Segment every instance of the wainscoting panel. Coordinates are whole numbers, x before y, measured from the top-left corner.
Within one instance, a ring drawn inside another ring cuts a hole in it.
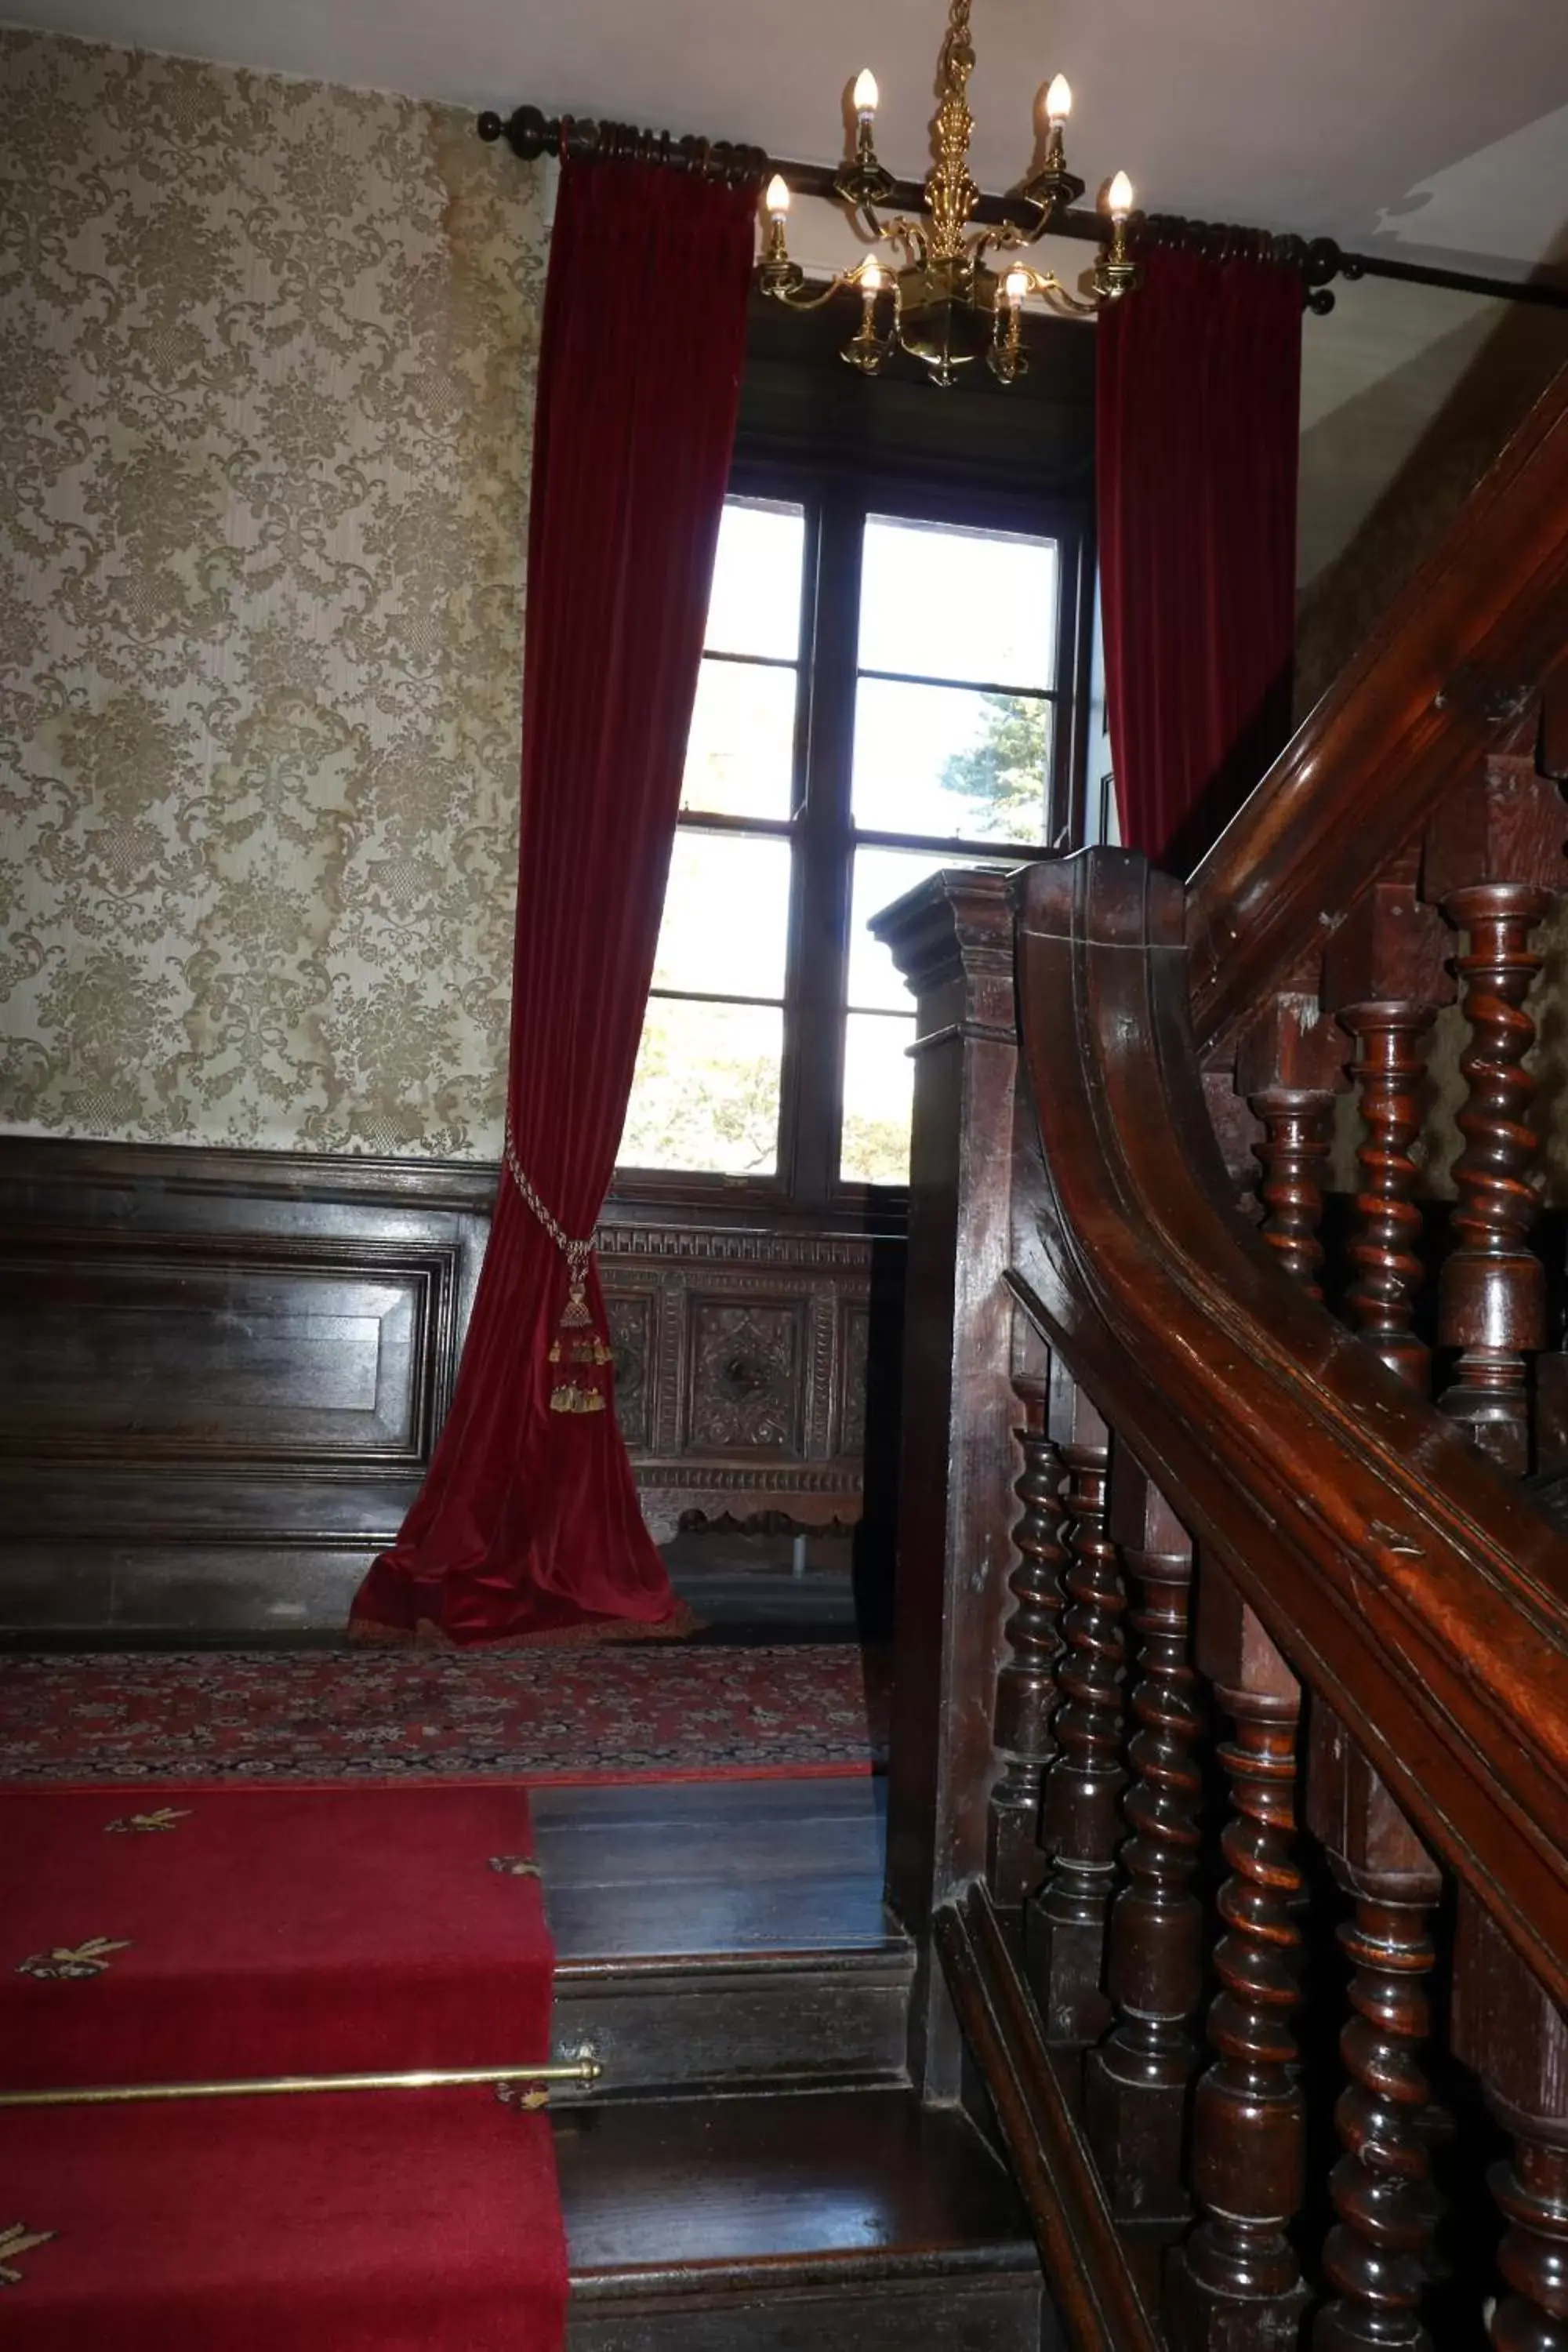
[[[0,1237],[0,1451],[33,1461],[94,1459],[186,1464],[340,1461],[361,1466],[416,1467],[427,1453],[439,1344],[453,1321],[457,1264],[453,1248],[426,1254],[246,1236],[117,1234],[109,1252],[102,1231],[87,1228],[26,1240]]]
[[[489,1229],[497,1171],[483,1165],[0,1138],[0,1637],[283,1638],[340,1626],[354,1587],[416,1496],[447,1406]],[[598,1237],[622,1422],[649,1526],[658,1539],[708,1518],[777,1514],[797,1526],[850,1522],[861,1515],[872,1252],[902,1254],[900,1244],[798,1227],[782,1234],[612,1202]],[[896,1359],[898,1331],[883,1307],[878,1360]]]

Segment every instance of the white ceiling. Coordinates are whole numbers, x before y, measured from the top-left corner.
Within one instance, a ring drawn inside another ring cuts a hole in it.
[[[1032,93],[1058,67],[1070,74],[1077,100],[1069,156],[1092,186],[1124,164],[1149,207],[1246,221],[1501,273],[1523,274],[1568,221],[1568,10],[1563,0],[1192,0],[973,1],[975,165],[984,185],[1006,186],[1028,161]],[[18,21],[94,37],[504,110],[517,101],[758,142],[777,155],[825,162],[838,152],[840,90],[862,63],[874,65],[885,97],[879,145],[888,163],[912,176],[922,171],[943,0],[12,0]]]
[[[1146,207],[1337,238],[1347,247],[1512,278],[1568,258],[1568,0],[973,0],[973,166],[983,186],[1005,189],[1029,163],[1035,90],[1059,68],[1075,87],[1069,160],[1092,188],[1124,165]],[[900,175],[921,176],[946,0],[9,0],[18,22],[84,37],[508,111],[515,102],[761,144],[775,156],[823,163],[842,152],[845,93],[861,64],[875,68],[883,95],[878,146]],[[1339,286],[1332,316],[1304,320],[1301,573],[1309,579],[1344,545],[1502,313],[1503,304],[1373,278]],[[845,218],[828,205],[798,205],[791,249],[815,274],[859,257]],[[1048,240],[1039,257],[1070,282],[1088,263],[1086,248]]]

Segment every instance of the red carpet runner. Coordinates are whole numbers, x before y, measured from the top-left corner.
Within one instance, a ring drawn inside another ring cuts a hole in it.
[[[527,2063],[548,2055],[551,1957],[521,1791],[502,1788],[284,1790],[143,1787],[133,1797],[41,1791],[0,1796],[0,1835],[7,1896],[0,1937],[0,2070],[6,2088]],[[567,2274],[548,2122],[479,2087],[0,2113],[0,2283],[8,2352],[558,2352]]]

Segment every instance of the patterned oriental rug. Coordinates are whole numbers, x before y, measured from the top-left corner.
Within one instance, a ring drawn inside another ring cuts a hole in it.
[[[531,1848],[526,1797],[516,1788],[200,1789],[145,1785],[129,1808],[109,1792],[34,1790],[0,1796],[7,1901],[0,1929],[0,2080],[14,2090],[527,2064],[547,2056],[552,1958]],[[567,2265],[547,2115],[482,2084],[0,2111],[0,2270],[7,2352],[163,2352],[185,2345],[214,2352],[330,2345],[332,2352],[560,2352]]]
[[[0,1783],[137,1783],[144,1780],[311,1783],[487,1779],[588,1782],[868,1772],[885,1751],[888,1672],[882,1655],[844,1645],[473,1653],[375,1651],[32,1654],[0,1658]]]

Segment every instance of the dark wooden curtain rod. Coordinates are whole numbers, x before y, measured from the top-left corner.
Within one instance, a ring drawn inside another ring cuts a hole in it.
[[[1135,243],[1190,247],[1221,257],[1250,253],[1300,271],[1308,307],[1321,314],[1332,309],[1331,280],[1378,278],[1548,308],[1568,309],[1568,288],[1554,283],[1511,280],[1344,250],[1329,236],[1311,239],[1234,225],[1205,223],[1179,215],[1132,214],[1129,226]],[[537,107],[521,104],[507,117],[487,110],[477,120],[479,138],[491,142],[503,138],[521,160],[564,155],[574,161],[634,160],[759,186],[776,169],[797,194],[833,199],[834,168],[771,158],[759,147],[639,129],[634,125],[547,116]],[[1110,226],[1098,211],[1080,207],[1056,217],[1050,232],[1086,242],[1104,242]],[[983,194],[973,215],[983,224],[1002,225],[1013,217],[1009,197]],[[921,182],[896,182],[888,199],[890,206],[919,210],[924,195]]]

